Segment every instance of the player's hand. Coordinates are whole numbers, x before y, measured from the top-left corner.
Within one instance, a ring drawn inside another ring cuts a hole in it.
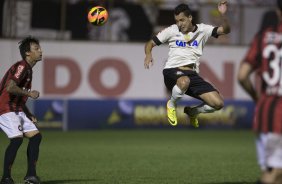
[[[34,90],[33,90],[31,91],[30,91],[28,96],[34,99],[37,99],[39,97],[40,93],[38,91]]]
[[[151,55],[146,55],[144,62],[144,65],[145,69],[149,69],[151,65],[152,67],[153,64],[153,59]]]
[[[29,113],[25,115],[29,118],[27,119],[29,119],[35,124],[39,123],[38,122],[37,118],[33,115],[33,114]]]
[[[218,10],[222,15],[226,13],[227,9],[227,1],[225,0],[221,0],[218,4]]]
[[[33,123],[37,124],[38,122],[37,118],[36,117],[32,115],[30,118]]]

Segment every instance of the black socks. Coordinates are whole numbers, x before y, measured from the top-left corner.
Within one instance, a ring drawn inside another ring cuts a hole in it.
[[[11,168],[13,164],[16,157],[17,152],[23,141],[23,138],[21,137],[16,137],[18,138],[14,138],[10,139],[10,143],[6,149],[4,158],[4,162],[3,175],[2,177],[5,178],[11,177]]]
[[[39,155],[39,147],[42,137],[43,136],[39,133],[33,136],[34,137],[29,138],[29,144],[28,142],[27,152],[28,168],[26,176],[36,176],[36,165]]]

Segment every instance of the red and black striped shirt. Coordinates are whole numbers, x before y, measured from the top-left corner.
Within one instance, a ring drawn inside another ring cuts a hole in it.
[[[261,95],[259,100],[256,106],[254,118],[253,129],[257,132],[264,132],[262,133],[272,132],[282,134],[282,22],[279,25],[271,27],[266,28],[258,33],[257,33],[245,58],[244,61],[250,64],[256,71],[261,80]]]
[[[8,83],[10,80],[14,80],[18,86],[19,87],[25,90],[30,90],[31,88],[32,76],[32,70],[31,66],[25,61],[23,60],[18,62],[11,66],[2,79],[1,83],[0,84],[0,115],[1,115],[8,112],[18,112],[23,111],[22,105],[23,106],[26,102],[28,97],[26,96],[21,96],[12,94],[7,92],[6,88]]]

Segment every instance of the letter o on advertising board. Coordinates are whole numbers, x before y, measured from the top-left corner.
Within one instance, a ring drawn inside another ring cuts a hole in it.
[[[90,69],[88,77],[89,83],[93,90],[102,96],[108,96],[112,97],[120,95],[126,91],[131,81],[132,77],[130,70],[127,64],[123,61],[116,58],[103,58],[105,59],[98,60]],[[107,69],[112,69],[116,71],[119,77],[118,82],[113,86],[109,87],[103,83],[102,78],[102,73]]]

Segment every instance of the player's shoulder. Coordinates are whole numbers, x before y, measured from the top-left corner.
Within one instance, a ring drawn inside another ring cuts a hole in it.
[[[14,66],[21,65],[26,65],[27,61],[26,63],[24,60],[20,60],[18,61],[17,61],[13,64]]]
[[[178,26],[175,24],[173,24],[169,26],[171,29],[175,30],[179,30]]]
[[[178,26],[176,24],[172,24],[174,25],[171,25],[162,29],[159,33],[165,34],[169,34],[169,35],[173,34],[177,34],[179,31]]]
[[[176,32],[179,31],[178,26],[175,24],[173,24],[169,26],[164,29],[168,30],[172,32]]]
[[[10,70],[15,68],[21,64],[21,61],[17,61],[10,66]]]
[[[214,26],[208,24],[202,23],[198,23],[200,24],[195,24],[197,25],[199,30],[203,30],[207,28],[214,27]]]
[[[9,68],[12,70],[26,70],[30,68],[29,64],[25,61],[23,60],[21,60],[16,62]]]
[[[201,24],[197,24],[198,28],[198,31],[204,34],[210,34],[213,30],[215,27],[212,25],[207,24],[203,23],[199,23]]]

